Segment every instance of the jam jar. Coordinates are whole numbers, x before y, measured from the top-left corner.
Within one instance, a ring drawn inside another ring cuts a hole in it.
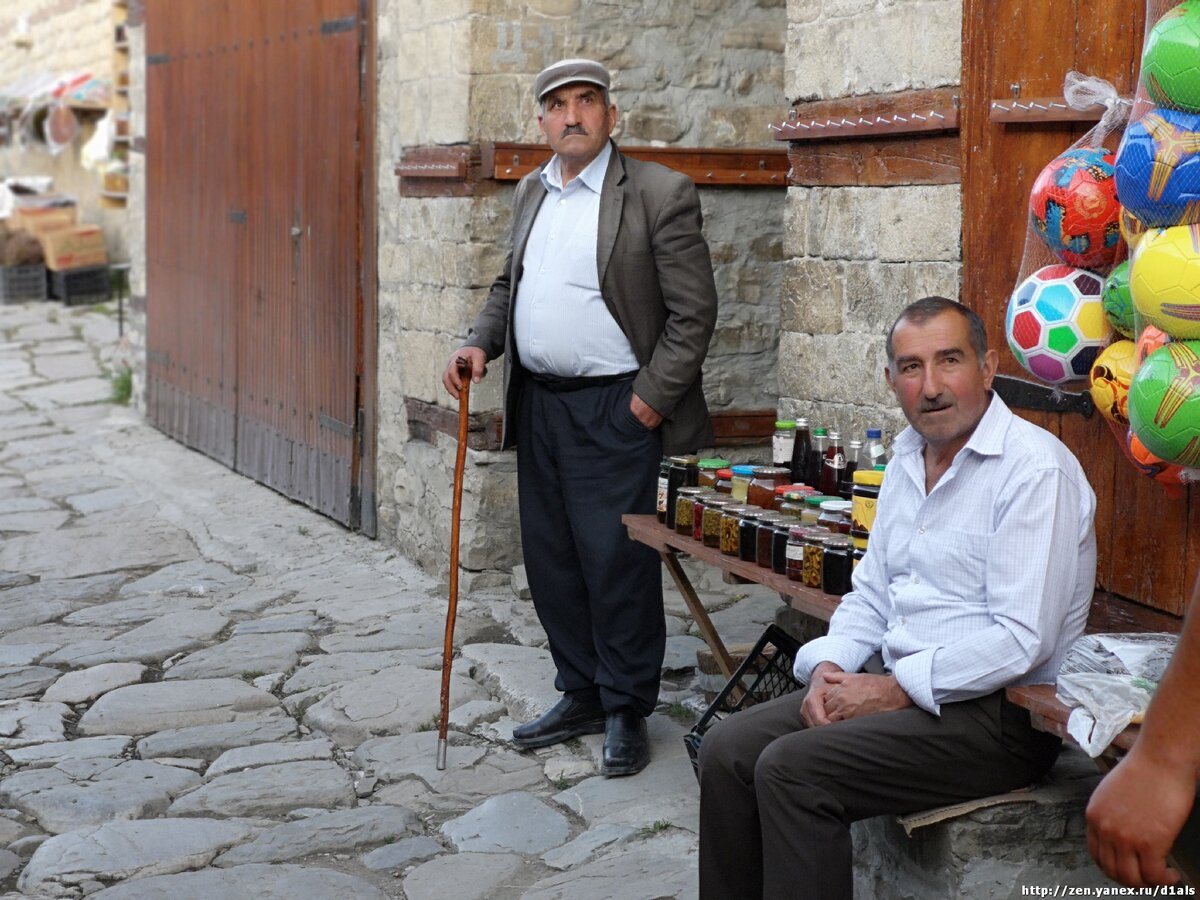
[[[718,474],[720,470],[727,468],[730,464],[728,460],[716,458],[706,458],[698,460],[698,486],[705,487],[716,487],[718,480]]]
[[[754,560],[759,567],[769,570],[772,566],[772,560],[773,542],[776,524],[788,518],[778,513],[769,511],[762,514],[759,518],[755,536],[755,555]]]
[[[843,534],[849,534],[851,525],[850,520],[851,501],[836,499],[823,501],[820,505],[818,524],[828,528],[832,531]]]
[[[748,504],[748,489],[753,476],[754,467],[749,465],[738,465],[731,468],[732,477],[731,494],[734,500],[742,504]]]
[[[797,491],[788,491],[783,496],[784,498],[779,505],[779,511],[780,513],[796,520],[797,525],[801,518],[805,507],[804,494]]]
[[[694,508],[696,497],[705,489],[698,487],[680,487],[677,492],[675,516],[675,531],[681,535],[692,536],[694,521]]]
[[[691,535],[694,540],[703,542],[703,515],[705,502],[718,496],[712,488],[700,488],[700,493],[694,496],[693,509],[693,517]]]
[[[740,560],[754,563],[757,559],[757,535],[759,520],[768,512],[758,507],[751,507],[743,511],[739,520],[739,549],[738,556]]]
[[[666,516],[665,523],[669,529],[675,529],[675,511],[678,488],[685,486],[696,486],[698,475],[697,463],[699,458],[694,455],[669,456],[670,464],[668,471],[668,486],[666,502]]]
[[[715,488],[718,493],[731,496],[732,492],[732,468],[723,468],[717,471],[717,479]]]
[[[765,509],[771,508],[774,501],[776,487],[790,482],[790,469],[782,467],[766,466],[757,466],[752,468],[752,478],[748,486],[747,500],[749,504]]]
[[[805,507],[802,512],[801,517],[801,523],[808,525],[817,525],[820,514],[820,507],[823,502],[831,500],[837,500],[839,498],[818,494],[809,494],[804,499]]]
[[[719,496],[703,501],[702,541],[706,547],[720,548],[721,524],[724,508],[732,504],[732,500],[727,497]]]
[[[840,596],[851,590],[851,576],[853,569],[853,550],[850,537],[840,534],[825,537],[823,541],[822,572],[821,587],[824,592],[831,595]]]
[[[786,577],[791,581],[803,582],[805,544],[804,528],[798,525],[789,527],[786,554]]]
[[[806,528],[802,534],[803,550],[801,580],[805,586],[817,589],[822,589],[824,546],[824,539],[831,534],[827,529],[819,528]]]
[[[735,557],[739,555],[740,523],[742,514],[748,510],[748,506],[735,504],[723,507],[720,528],[720,549],[722,554]]]
[[[879,494],[884,472],[875,470],[859,470],[853,474],[852,501],[852,521],[850,533],[856,548],[863,549],[867,547],[870,532],[875,520]]]
[[[795,520],[790,517],[784,517],[774,523],[774,532],[772,537],[771,560],[771,570],[776,574],[787,575],[787,550],[790,533],[790,529],[796,525]]]

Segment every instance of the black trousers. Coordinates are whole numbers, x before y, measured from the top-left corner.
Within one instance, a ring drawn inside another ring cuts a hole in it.
[[[660,559],[653,549],[631,540],[619,519],[623,513],[654,513],[662,442],[657,431],[647,430],[629,411],[632,381],[572,390],[554,390],[527,377],[523,379],[517,417],[518,492],[524,559],[535,608],[549,639],[550,651],[557,669],[556,689],[578,700],[600,703],[608,713],[625,707],[647,717],[656,706],[665,644],[665,630]]]
[[[806,690],[746,709],[722,721],[704,736],[700,752],[700,900],[746,900],[760,897],[776,900],[852,900],[851,822],[881,814],[902,814],[1004,792],[1035,782],[1050,770],[1062,742],[1032,728],[1026,711],[1006,701],[1002,690],[975,700],[942,705],[940,718],[915,707],[846,720],[807,730],[798,716]],[[882,660],[877,655],[865,669],[881,673]]]

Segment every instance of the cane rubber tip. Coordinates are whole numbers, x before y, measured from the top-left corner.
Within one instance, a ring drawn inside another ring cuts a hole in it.
[[[446,768],[447,746],[447,739],[443,738],[438,738],[436,769],[443,772]]]

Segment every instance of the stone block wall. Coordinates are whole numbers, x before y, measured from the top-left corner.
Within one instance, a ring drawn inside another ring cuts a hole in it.
[[[788,415],[808,415],[813,425],[840,426],[844,440],[862,435],[866,427],[879,424],[889,442],[905,424],[884,380],[886,330],[904,305],[924,295],[939,294],[958,299],[961,273],[961,198],[959,185],[930,186],[789,188],[786,215],[779,354],[780,409]],[[790,0],[785,88],[792,102],[956,85],[960,81],[962,0],[899,2],[894,0]]]
[[[0,90],[25,78],[45,73],[57,77],[86,72],[111,80],[114,71],[113,0],[21,0],[0,4]],[[76,196],[81,220],[103,226],[111,258],[125,260],[129,252],[125,236],[126,210],[100,207],[101,176],[80,166],[80,148],[94,135],[97,119],[89,114],[84,118],[80,135],[56,157],[42,143],[0,148],[0,178],[27,175],[54,177],[54,191]],[[18,40],[18,22],[27,25],[27,39]]]
[[[613,97],[621,112],[617,143],[692,146],[772,146],[765,123],[779,118],[784,105],[782,54],[787,27],[782,0],[680,0],[640,5],[574,0],[453,0],[433,8],[414,0],[379,0],[379,368],[377,469],[379,535],[431,570],[446,572],[454,439],[440,434],[432,445],[409,434],[404,402],[409,397],[454,408],[439,381],[443,367],[503,266],[513,187],[485,182],[473,198],[399,198],[392,169],[406,147],[486,141],[540,141],[531,86],[536,71],[564,56],[600,58],[614,72]],[[706,393],[715,409],[774,409],[779,392],[775,374],[782,283],[785,197],[780,190],[713,188],[700,191],[721,302],[720,318],[705,371]],[[461,552],[468,586],[503,581],[519,558],[515,493],[515,458],[509,453],[471,451],[466,482]],[[486,413],[500,408],[500,362],[472,393],[471,410]]]

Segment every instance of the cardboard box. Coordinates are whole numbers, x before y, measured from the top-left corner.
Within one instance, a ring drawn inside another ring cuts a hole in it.
[[[57,271],[104,265],[108,262],[102,229],[92,224],[61,228],[45,232],[39,237],[45,256],[46,268]]]
[[[41,207],[16,205],[9,218],[9,227],[13,229],[23,229],[36,235],[48,230],[77,225],[77,208],[73,206],[63,206]]]

